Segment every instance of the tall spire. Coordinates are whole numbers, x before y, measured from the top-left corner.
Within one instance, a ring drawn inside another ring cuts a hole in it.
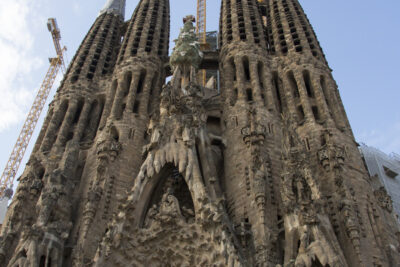
[[[126,0],[107,0],[107,1],[104,7],[100,12],[100,15],[104,13],[113,13],[117,15],[120,15],[124,20],[125,14],[125,10]]]

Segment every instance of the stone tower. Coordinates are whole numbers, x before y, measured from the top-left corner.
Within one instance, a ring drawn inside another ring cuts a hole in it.
[[[390,209],[385,209],[388,198],[375,193],[350,128],[337,87],[312,27],[297,0],[221,0],[219,51],[200,51],[193,26],[194,18],[188,15],[172,53],[168,58],[169,30],[169,0],[141,0],[130,20],[124,22],[125,0],[108,0],[77,52],[50,108],[41,132],[8,211],[0,237],[0,265],[9,267],[98,266],[190,266],[349,267],[396,266],[400,264],[400,233]],[[208,68],[219,67],[221,92],[200,86],[197,80],[199,69]],[[166,85],[165,80],[168,75],[173,76]]]

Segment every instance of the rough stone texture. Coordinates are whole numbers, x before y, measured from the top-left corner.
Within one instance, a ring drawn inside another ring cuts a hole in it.
[[[1,229],[0,244],[0,266],[18,267],[25,266],[204,266],[330,267],[400,266],[400,233],[392,212],[392,204],[385,191],[374,187],[360,155],[344,110],[337,87],[308,19],[296,0],[222,0],[219,46],[219,52],[202,54],[194,40],[193,17],[187,17],[169,64],[168,59],[169,24],[169,0],[141,0],[129,22],[125,23],[119,12],[104,12],[100,14],[80,47],[50,108],[42,129]],[[197,82],[198,66],[211,68],[219,64],[221,93],[199,86]],[[173,74],[171,81],[164,85],[167,70]],[[106,5],[119,4],[125,1],[109,1]]]

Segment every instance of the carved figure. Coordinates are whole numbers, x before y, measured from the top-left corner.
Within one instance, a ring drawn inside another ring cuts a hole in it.
[[[385,188],[383,186],[378,189],[374,191],[374,194],[377,200],[378,200],[378,204],[384,209],[390,213],[393,211],[393,206],[391,197],[388,194]]]

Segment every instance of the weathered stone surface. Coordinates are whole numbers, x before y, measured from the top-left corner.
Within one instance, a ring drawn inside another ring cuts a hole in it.
[[[169,0],[141,0],[130,20],[124,24],[122,16],[125,1],[108,1],[78,51],[52,104],[30,159],[22,176],[0,233],[0,266],[16,267],[91,266],[180,266],[351,267],[400,266],[400,230],[394,219],[391,199],[384,189],[374,190],[351,131],[336,85],[313,30],[297,0],[222,0],[219,50],[202,53],[196,41],[192,16],[188,16],[171,58],[171,71],[168,67],[169,17]],[[197,79],[199,68],[214,68],[219,64],[221,92],[199,86]],[[166,85],[167,71],[174,75]]]

